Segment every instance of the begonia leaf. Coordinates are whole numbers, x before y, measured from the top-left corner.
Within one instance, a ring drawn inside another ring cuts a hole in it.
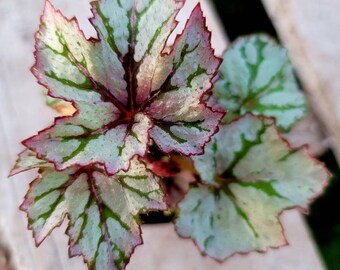
[[[57,170],[63,170],[72,166],[103,165],[110,175],[122,170],[128,170],[130,160],[135,156],[144,156],[150,137],[165,152],[175,152],[187,155],[202,153],[204,146],[215,132],[224,113],[210,109],[201,97],[210,90],[221,60],[216,57],[210,43],[211,35],[207,29],[201,9],[199,5],[193,11],[181,35],[177,36],[174,44],[170,49],[166,46],[168,38],[176,24],[175,17],[184,1],[142,0],[100,0],[91,3],[94,16],[91,21],[98,34],[98,38],[86,39],[75,18],[68,20],[47,1],[39,30],[36,35],[36,63],[32,70],[39,82],[47,88],[49,96],[72,102],[77,110],[76,114],[66,117],[57,118],[53,126],[24,141],[25,146],[37,153],[37,157],[54,163]]]
[[[127,172],[121,172],[113,176],[108,176],[104,169],[93,167],[71,167],[61,172],[54,169],[52,165],[40,168],[39,177],[33,181],[22,205],[21,209],[27,213],[29,225],[33,232],[37,246],[51,233],[53,229],[60,225],[67,215],[69,221],[66,233],[69,237],[69,256],[82,256],[90,269],[103,270],[124,269],[130,258],[136,246],[142,244],[139,214],[154,210],[167,210],[163,194],[158,183],[159,178],[146,169],[146,166],[135,158],[131,162],[131,166]]]
[[[33,151],[29,150],[30,149],[26,149],[19,154],[15,164],[11,171],[9,176],[13,176],[22,172],[36,168],[46,167],[45,166],[49,167],[52,165],[50,164],[44,160],[38,159]]]
[[[246,116],[227,125],[221,125],[220,130],[206,147],[204,155],[193,158],[195,166],[204,185],[199,184],[191,187],[185,198],[179,205],[180,213],[176,223],[177,230],[180,236],[192,238],[197,244],[201,251],[218,260],[223,260],[235,253],[246,253],[252,251],[264,251],[271,247],[278,247],[286,244],[279,218],[280,213],[287,208],[297,207],[306,210],[310,201],[321,192],[326,182],[329,178],[329,173],[319,162],[311,158],[304,149],[292,149],[279,135],[271,119],[260,118],[247,114]]]
[[[293,69],[286,50],[272,39],[267,36],[262,34],[241,37],[233,43],[223,56],[224,60],[220,70],[221,78],[216,84],[214,90],[214,94],[221,106],[228,110],[228,114],[223,122],[228,122],[235,118],[248,112],[258,115],[262,115],[270,117],[275,117],[278,125],[282,130],[286,131],[290,129],[292,125],[302,118],[306,110],[306,104],[304,96],[294,76]]]

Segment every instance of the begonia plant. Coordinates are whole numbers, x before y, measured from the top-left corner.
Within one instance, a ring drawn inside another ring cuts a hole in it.
[[[179,0],[100,0],[91,2],[93,16],[90,20],[98,35],[87,39],[74,18],[68,19],[47,0],[35,39],[35,62],[32,71],[38,82],[46,88],[50,104],[60,103],[71,108],[71,114],[58,116],[52,125],[22,142],[26,148],[19,157],[10,175],[37,168],[39,176],[31,183],[20,209],[26,212],[36,244],[40,245],[54,229],[67,219],[70,256],[83,256],[88,268],[100,270],[125,269],[136,246],[142,244],[141,229],[141,214],[167,210],[174,213],[175,229],[181,237],[193,238],[202,253],[221,261],[236,253],[265,250],[286,244],[279,218],[280,213],[286,209],[296,207],[307,211],[309,202],[321,192],[329,177],[328,171],[303,148],[294,150],[281,136],[279,132],[287,132],[306,112],[306,101],[295,79],[287,51],[266,35],[252,35],[238,39],[227,50],[222,60],[216,56],[211,45],[211,36],[199,4],[194,9],[181,34],[177,35],[173,44],[169,46],[169,39],[177,24],[176,17],[184,2]]]

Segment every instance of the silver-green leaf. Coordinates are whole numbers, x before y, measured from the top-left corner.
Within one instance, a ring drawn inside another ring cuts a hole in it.
[[[194,157],[194,164],[204,185],[192,186],[183,201],[179,204],[180,214],[176,222],[177,230],[180,236],[193,238],[202,252],[219,260],[223,260],[235,253],[244,253],[252,251],[264,251],[271,247],[277,247],[286,244],[279,218],[280,213],[287,208],[297,207],[306,211],[311,200],[320,193],[329,177],[328,171],[317,161],[311,158],[304,149],[291,149],[287,143],[281,139],[271,119],[263,119],[247,114],[246,116],[228,125],[223,125],[207,146],[204,155]]]
[[[223,121],[228,122],[247,112],[251,112],[256,115],[262,115],[276,118],[277,123],[280,128],[285,131],[289,130],[293,124],[303,117],[306,110],[306,104],[304,96],[294,76],[293,69],[288,56],[287,50],[278,44],[272,39],[265,35],[252,35],[243,37],[234,42],[224,55],[224,61],[220,69],[221,78],[216,84],[214,90],[214,95],[218,100],[221,106],[230,112]]]
[[[66,216],[69,220],[67,232],[70,246],[69,252],[71,256],[83,256],[90,269],[99,270],[105,270],[124,269],[136,246],[142,244],[139,214],[154,210],[166,210],[163,194],[158,183],[159,178],[146,169],[145,165],[135,158],[131,162],[131,168],[126,172],[121,172],[114,176],[108,176],[104,169],[95,167],[87,168],[81,168],[73,167],[61,172],[55,170],[53,166],[40,168],[40,176],[33,181],[22,205],[21,209],[27,213],[29,228],[33,231],[37,246],[51,233],[53,229],[60,225]]]

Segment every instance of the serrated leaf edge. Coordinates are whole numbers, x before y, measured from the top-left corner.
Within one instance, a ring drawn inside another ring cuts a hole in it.
[[[27,222],[27,229],[32,232],[32,236],[34,240],[35,246],[38,247],[52,234],[55,229],[60,228],[63,223],[67,220],[67,227],[64,233],[68,238],[68,254],[69,258],[81,257],[83,262],[87,265],[88,269],[90,269],[90,262],[87,261],[82,254],[72,255],[72,251],[71,240],[67,233],[71,227],[69,213],[65,213],[60,221],[50,231],[50,232],[39,241],[37,240],[35,231],[30,227],[29,222]],[[126,254],[127,258],[124,265],[128,265],[129,262],[137,247],[138,247],[144,244],[144,241],[142,235],[142,230],[141,228],[142,224],[139,215],[142,214],[147,214],[154,211],[159,211],[160,209],[150,208],[138,211],[135,216],[135,219],[138,225],[138,233],[140,236],[141,242],[133,247],[130,253]],[[25,204],[27,197],[33,186],[33,183],[41,178],[39,175],[30,182],[29,187],[24,197],[24,201],[19,205],[18,209],[26,214],[26,219],[29,220],[29,214],[25,208]],[[162,201],[166,207],[167,205],[167,196],[163,188],[162,182],[158,180],[159,187],[164,196]],[[153,173],[154,172],[147,167],[145,161],[138,159],[145,167],[146,171],[151,173],[155,175],[156,177],[160,179],[160,177]],[[162,209],[166,211],[166,208]],[[32,170],[28,169],[26,170]]]
[[[61,169],[53,162],[45,158],[26,145],[26,142],[55,126],[58,120],[70,118],[77,116],[79,112],[78,108],[75,102],[61,97],[57,97],[52,95],[50,88],[47,84],[41,82],[41,79],[38,72],[35,71],[35,68],[38,64],[37,53],[38,55],[38,35],[43,26],[43,17],[48,6],[48,5],[68,22],[75,23],[77,29],[86,40],[93,43],[99,42],[101,41],[98,30],[94,26],[92,22],[95,18],[94,15],[88,19],[91,24],[97,33],[97,37],[86,38],[86,37],[83,31],[80,27],[77,17],[74,16],[69,19],[48,0],[45,0],[45,2],[42,15],[40,17],[40,22],[38,30],[35,32],[34,37],[35,42],[34,46],[35,50],[33,54],[35,61],[30,70],[36,78],[38,84],[39,84],[47,89],[47,95],[53,98],[58,98],[67,102],[70,102],[76,110],[71,116],[61,116],[54,118],[53,124],[42,130],[41,130],[36,134],[20,142],[27,148],[35,152],[37,158],[45,160],[53,164],[56,171],[62,171],[71,167],[72,165],[65,168]],[[218,79],[219,75],[219,68],[223,62],[222,58],[215,55],[215,50],[212,46],[211,41],[212,34],[207,25],[206,18],[203,13],[200,2],[199,2],[192,11],[184,26],[182,32],[176,35],[175,39],[168,52],[165,51],[168,46],[167,44],[172,33],[170,33],[164,45],[161,55],[169,55],[174,51],[176,43],[182,36],[189,23],[190,19],[195,12],[199,12],[201,15],[203,20],[204,30],[208,33],[210,49],[216,59],[219,63],[209,82],[212,85],[204,92],[202,92],[199,98],[199,105],[200,105],[214,113],[220,114],[218,122],[220,122],[227,112],[222,109],[214,109],[209,106],[203,100],[207,94],[211,93],[215,83]],[[218,124],[206,141],[199,145],[201,151],[193,155],[199,155],[204,154],[205,145],[210,142],[212,137],[219,131],[219,126]],[[166,154],[177,153],[181,154],[189,158],[193,154],[186,154],[179,151],[171,150],[173,151],[164,151],[162,148],[162,152]],[[146,112],[142,112],[145,114],[151,119],[152,124],[147,131],[147,141],[150,141],[150,131],[154,126],[152,119]],[[127,168],[120,170],[126,172],[130,169],[131,161],[135,156],[142,158],[143,156],[136,154],[129,159]],[[86,164],[100,165],[104,166],[107,175],[115,175],[109,173],[104,163],[100,162]],[[177,16],[184,4],[184,0],[171,0],[181,4],[176,15]],[[180,22],[175,17],[172,30],[173,31]],[[149,145],[147,143],[144,155],[148,152]],[[91,12],[95,8],[91,2]],[[73,166],[79,166],[76,162]],[[103,0],[96,0],[97,2],[101,2]]]
[[[282,136],[276,124],[276,119],[273,117],[257,116],[250,112],[245,114],[234,119],[226,125],[228,125],[238,121],[247,115],[259,119],[263,121],[271,121],[279,138],[289,150],[304,151],[308,158],[314,162],[321,167],[326,172],[327,178],[322,180],[320,187],[320,191],[310,198],[308,200],[307,206],[309,206],[324,192],[328,185],[331,177],[333,176],[331,172],[327,169],[325,164],[319,160],[313,157],[307,145],[305,145],[298,147],[292,147],[287,139]],[[222,263],[231,258],[237,255],[246,256],[252,253],[265,254],[271,250],[276,250],[282,247],[289,246],[289,242],[288,241],[285,233],[285,229],[281,221],[281,217],[284,212],[290,210],[297,210],[301,213],[306,215],[309,214],[309,209],[298,206],[293,206],[282,209],[277,215],[276,218],[278,219],[284,241],[281,245],[275,246],[270,246],[262,250],[254,250],[247,252],[235,252],[223,259],[218,258],[210,255],[200,249],[195,239],[191,238],[190,236],[186,237],[181,235],[180,234],[177,227],[175,223],[176,219],[173,220],[174,229],[178,236],[182,239],[188,239],[192,241],[202,256],[207,256],[211,258],[220,263]],[[220,187],[218,185],[210,184],[203,183],[199,177],[198,183],[190,184],[189,188],[202,186],[215,188],[215,189]],[[181,201],[176,203],[176,207],[178,210],[177,217],[181,214],[178,205]]]

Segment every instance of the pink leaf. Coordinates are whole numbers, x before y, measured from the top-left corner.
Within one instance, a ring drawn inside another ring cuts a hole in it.
[[[98,33],[98,38],[86,39],[75,18],[68,20],[47,1],[39,30],[36,35],[36,63],[32,69],[39,82],[47,88],[50,96],[72,102],[77,111],[73,116],[57,118],[53,126],[24,141],[24,145],[36,153],[38,158],[54,163],[57,170],[63,170],[72,166],[103,165],[109,174],[128,169],[131,159],[135,156],[145,156],[150,137],[165,152],[176,152],[190,155],[202,153],[204,146],[215,132],[223,113],[209,108],[202,97],[213,87],[213,82],[221,61],[216,57],[210,43],[211,34],[207,29],[199,4],[194,10],[183,32],[176,40],[169,53],[164,52],[167,40],[176,24],[175,17],[182,5],[182,1],[169,0],[141,1],[126,0],[126,1],[105,0],[92,2],[92,9],[94,16],[90,21]]]

